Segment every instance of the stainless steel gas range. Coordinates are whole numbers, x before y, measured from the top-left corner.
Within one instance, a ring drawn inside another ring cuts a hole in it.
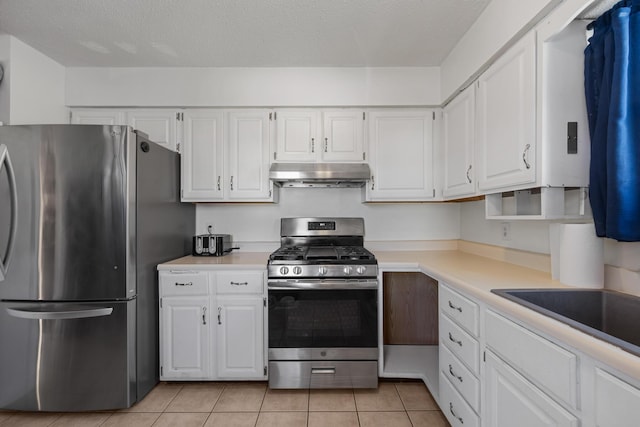
[[[378,299],[377,262],[374,255],[363,247],[364,223],[363,218],[282,218],[281,223],[281,247],[270,255],[268,267],[269,325],[269,387],[274,388],[376,388],[378,381]]]

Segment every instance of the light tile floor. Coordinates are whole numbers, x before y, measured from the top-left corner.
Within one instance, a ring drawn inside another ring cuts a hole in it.
[[[140,402],[128,409],[114,412],[88,413],[24,413],[0,412],[0,426],[38,427],[42,426],[63,427],[142,427],[146,426],[163,427],[173,426],[188,427],[365,427],[445,427],[449,425],[430,394],[422,382],[402,381],[381,381],[378,389],[336,390],[270,390],[264,382],[223,383],[215,382],[180,383],[160,383]]]

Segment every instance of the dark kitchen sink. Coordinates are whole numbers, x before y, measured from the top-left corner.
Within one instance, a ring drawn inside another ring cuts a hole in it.
[[[575,289],[492,289],[494,293],[573,327],[597,338],[617,346],[640,357],[640,297],[607,290]]]

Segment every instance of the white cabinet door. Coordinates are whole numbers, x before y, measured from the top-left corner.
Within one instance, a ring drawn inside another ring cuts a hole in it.
[[[223,112],[219,110],[189,110],[184,113],[184,131],[185,137],[183,151],[181,158],[182,163],[181,168],[182,201],[213,201],[223,199],[224,154],[223,127]]]
[[[321,144],[318,137],[318,126],[320,119],[320,113],[316,111],[298,111],[278,110],[275,112],[276,124],[276,154],[274,160],[280,162],[314,162],[318,156],[318,153],[321,148]]]
[[[367,188],[367,200],[371,201],[414,200],[432,199],[435,194],[433,179],[433,157],[432,148],[433,110],[390,110],[388,111],[374,111],[369,114],[369,143],[371,178]]]
[[[71,124],[86,124],[109,125],[125,125],[127,124],[125,112],[123,110],[102,108],[102,109],[97,108],[95,109],[75,109],[71,111]]]
[[[178,131],[178,118],[177,114],[182,114],[176,110],[158,109],[137,109],[127,111],[128,124],[134,128],[147,134],[152,141],[164,146],[170,150],[177,151]]]
[[[195,296],[193,297],[163,297],[161,301],[160,318],[160,349],[161,379],[208,379],[210,375],[210,338],[211,334],[210,321],[210,305],[208,296]]]
[[[356,110],[338,110],[323,112],[323,135],[321,147],[321,160],[325,162],[362,162],[365,160],[364,151],[364,112]]]
[[[218,377],[222,379],[265,379],[264,346],[264,305],[262,296],[219,296],[217,298],[217,324],[218,328],[217,341]]]
[[[475,191],[475,184],[473,164],[475,133],[475,86],[470,86],[452,100],[443,110],[443,139],[445,160],[444,171],[444,183],[443,196],[448,197],[455,197],[472,195]]]
[[[546,426],[563,427],[576,427],[580,424],[578,419],[533,385],[490,351],[486,351],[485,394],[483,425],[490,427],[542,427]]]
[[[228,143],[229,165],[225,181],[228,191],[228,199],[235,200],[273,200],[272,194],[272,184],[269,178],[270,155],[271,151],[270,138],[270,123],[268,110],[250,110],[246,111],[233,111],[229,113]]]
[[[534,34],[530,33],[522,39],[494,63],[478,80],[477,107],[478,187],[482,190],[493,190],[535,182],[536,176],[535,129],[536,117],[535,42]]]
[[[622,380],[599,368],[595,368],[595,417],[597,426],[626,427],[637,426],[640,421],[640,389]]]

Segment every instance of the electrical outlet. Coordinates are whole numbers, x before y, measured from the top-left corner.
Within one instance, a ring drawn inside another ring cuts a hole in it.
[[[501,224],[501,230],[502,240],[505,241],[510,241],[511,239],[510,223],[508,222],[504,222],[502,223]]]

